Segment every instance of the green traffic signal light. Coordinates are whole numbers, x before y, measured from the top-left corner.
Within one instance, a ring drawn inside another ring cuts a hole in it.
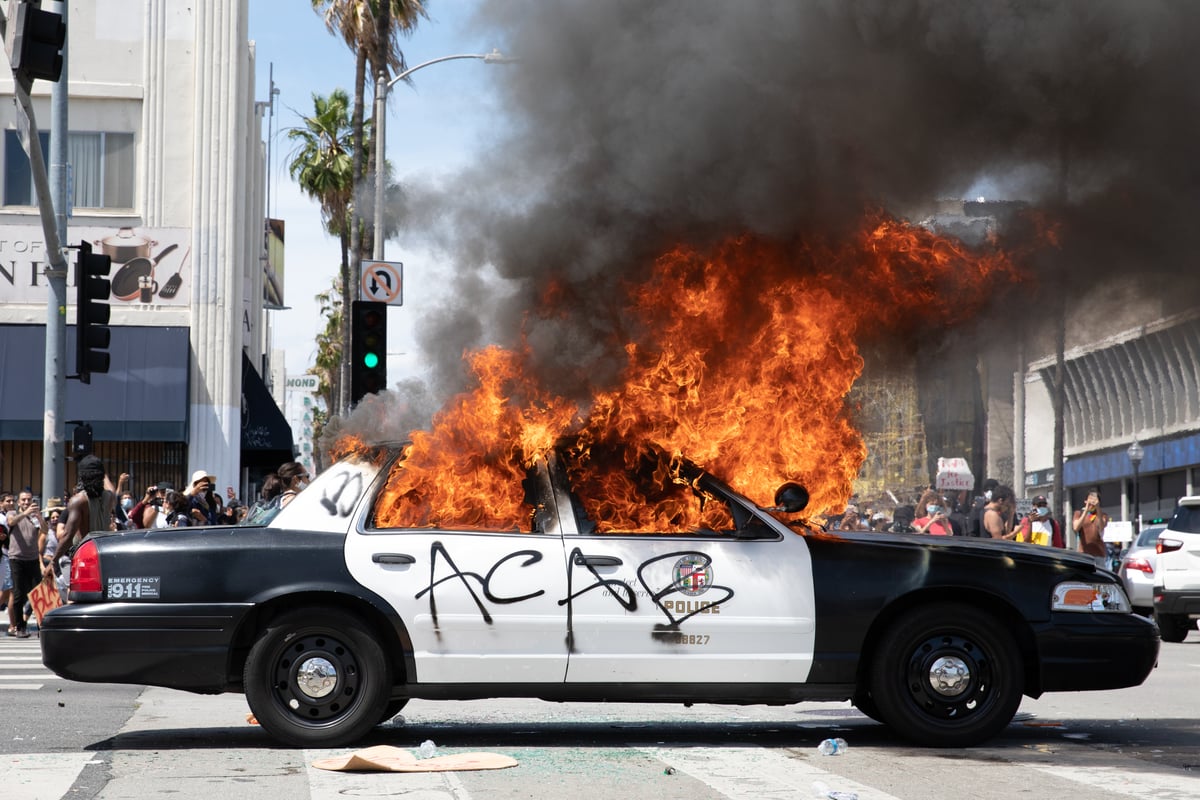
[[[379,365],[379,358],[377,354],[373,352],[369,352],[364,355],[363,362],[368,369],[373,369]]]

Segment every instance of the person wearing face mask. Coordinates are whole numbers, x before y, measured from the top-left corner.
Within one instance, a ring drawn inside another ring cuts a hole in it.
[[[1052,518],[1047,498],[1043,495],[1039,495],[1033,498],[1031,511],[1021,521],[1016,532],[1016,541],[1063,548],[1065,545],[1061,529],[1057,521]]]
[[[279,506],[286,507],[300,491],[307,487],[310,477],[305,467],[298,462],[292,461],[280,466],[276,474],[282,482],[285,488],[280,497]]]
[[[929,489],[922,494],[917,505],[918,512],[924,515],[914,520],[912,524],[917,533],[924,533],[932,535],[950,536],[954,534],[953,527],[949,519],[947,511],[943,506],[941,497],[936,491]]]

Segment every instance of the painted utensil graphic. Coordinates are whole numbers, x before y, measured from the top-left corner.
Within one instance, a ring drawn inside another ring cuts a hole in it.
[[[143,257],[136,257],[127,262],[119,269],[112,279],[111,288],[112,296],[123,301],[131,301],[140,297],[141,290],[139,278],[149,278],[149,293],[152,297],[158,287],[153,278],[154,269],[161,259],[176,249],[178,245],[172,244],[164,248],[153,260]]]
[[[174,298],[178,292],[182,282],[181,272],[187,262],[190,251],[190,246],[184,256],[180,264],[179,269],[175,274],[171,276],[161,288],[159,292],[159,297],[166,299]]]

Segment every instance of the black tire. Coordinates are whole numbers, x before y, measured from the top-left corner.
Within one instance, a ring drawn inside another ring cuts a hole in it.
[[[882,723],[884,721],[874,700],[869,690],[859,690],[852,700],[853,705],[863,714],[874,721]]]
[[[313,608],[303,608],[286,613],[272,621],[251,649],[244,670],[244,689],[249,707],[266,733],[286,744],[299,747],[340,747],[361,739],[378,724],[388,704],[391,687],[390,666],[380,645],[359,619],[342,611]],[[304,668],[321,670],[324,675],[309,676],[310,686],[305,689],[299,671]],[[323,686],[311,685],[315,680],[324,678]]]
[[[1158,626],[1161,638],[1163,642],[1179,643],[1185,640],[1192,625],[1190,619],[1184,615],[1167,615],[1155,613],[1155,620]]]
[[[378,724],[384,724],[392,719],[404,709],[409,701],[407,697],[403,699],[389,701]]]
[[[971,747],[993,737],[1010,723],[1020,704],[1024,686],[1022,660],[1014,638],[1000,620],[971,606],[953,603],[917,608],[892,623],[883,637],[870,671],[870,695],[885,723],[900,735],[920,745],[938,747]],[[935,686],[934,669],[942,671],[942,689]]]

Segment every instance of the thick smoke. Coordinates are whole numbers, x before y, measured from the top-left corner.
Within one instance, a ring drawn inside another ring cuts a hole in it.
[[[983,188],[1044,208],[1062,223],[1062,250],[1050,269],[1063,292],[1083,274],[1092,283],[1129,270],[1177,276],[1190,256],[1200,179],[1200,91],[1200,4],[1125,0],[1050,0],[1003,3],[986,0],[830,0],[729,2],[725,0],[490,0],[478,21],[517,63],[488,73],[500,86],[510,127],[493,152],[457,180],[432,186],[406,183],[406,239],[422,235],[444,250],[457,278],[450,306],[426,311],[420,324],[432,395],[443,396],[460,386],[462,349],[492,341],[511,346],[523,324],[547,388],[569,394],[612,380],[624,356],[599,345],[624,323],[616,303],[622,282],[642,277],[652,256],[680,240],[699,245],[746,231],[789,241],[817,230],[836,237],[874,207],[902,215],[942,197],[964,197]],[[531,323],[524,315],[548,291],[562,313]],[[506,281],[503,299],[496,301],[495,274]]]

